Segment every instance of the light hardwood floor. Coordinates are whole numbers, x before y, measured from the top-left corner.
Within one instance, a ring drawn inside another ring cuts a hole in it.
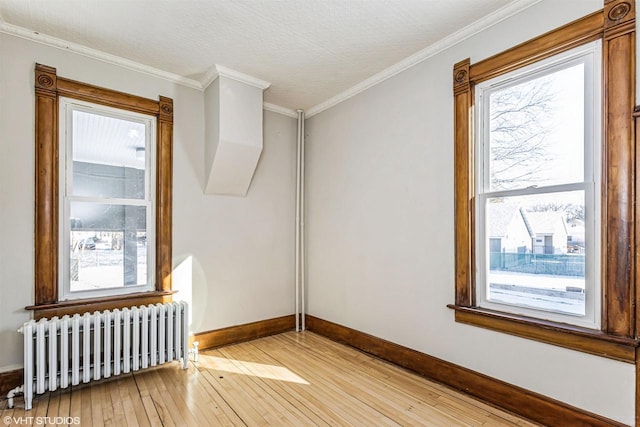
[[[332,426],[352,425],[357,426],[535,426],[532,423],[484,404],[471,398],[368,355],[309,332],[297,333],[292,332],[203,352],[196,367],[193,363],[185,373],[176,363],[109,380],[74,388],[70,391],[48,393],[35,398],[33,410],[26,412],[20,408],[0,411],[0,427],[6,418],[34,417],[34,421],[56,421],[54,417],[72,417],[83,426],[259,426],[305,426],[309,425]]]

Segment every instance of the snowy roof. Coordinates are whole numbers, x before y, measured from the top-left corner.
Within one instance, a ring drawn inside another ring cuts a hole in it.
[[[502,237],[506,236],[509,228],[514,220],[522,220],[531,237],[542,234],[555,234],[559,232],[566,232],[566,225],[560,212],[551,211],[539,212],[528,211],[521,207],[518,203],[501,201],[492,201],[487,206],[487,215],[489,236],[496,237]]]
[[[517,203],[500,201],[493,201],[487,204],[487,216],[488,220],[489,236],[497,236],[501,237],[506,235],[509,226],[515,218],[516,214],[520,215],[519,208],[519,204]]]
[[[552,211],[534,212],[527,211],[525,214],[527,220],[532,230],[536,235],[543,234],[548,235],[555,234],[559,232],[563,232],[566,233],[566,227],[561,213]]]

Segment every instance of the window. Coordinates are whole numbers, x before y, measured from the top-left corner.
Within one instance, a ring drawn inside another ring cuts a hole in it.
[[[640,332],[640,318],[636,314],[639,293],[636,283],[640,229],[635,225],[638,215],[637,166],[640,160],[633,120],[640,121],[640,113],[634,113],[635,73],[635,3],[622,0],[606,0],[603,9],[474,64],[468,58],[453,65],[455,205],[455,303],[448,306],[455,310],[455,321],[635,364]]]
[[[36,154],[35,205],[35,292],[34,305],[27,307],[38,318],[163,302],[171,299],[172,164],[173,100],[160,96],[157,101],[59,77],[55,68],[36,63],[35,72],[35,144]]]
[[[599,213],[600,159],[600,42],[596,41],[477,85],[475,89],[476,121],[478,128],[476,206],[477,227],[475,231],[477,271],[476,293],[480,307],[595,328],[600,326]],[[576,240],[570,248],[567,242],[575,236]]]
[[[154,283],[154,231],[155,165],[155,117],[64,98],[60,98],[60,216],[61,220],[60,235],[60,300],[94,297],[152,290]]]

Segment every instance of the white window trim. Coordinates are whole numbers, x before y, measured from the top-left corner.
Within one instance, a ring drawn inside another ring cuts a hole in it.
[[[480,162],[476,166],[476,187],[475,194],[476,230],[475,248],[476,258],[476,293],[478,306],[488,309],[595,329],[600,329],[601,323],[602,288],[601,269],[601,158],[602,154],[601,127],[601,96],[602,88],[601,70],[602,42],[597,40],[479,84],[475,87],[476,129],[477,140],[475,158]],[[484,233],[487,227],[485,210],[488,198],[550,193],[573,190],[585,190],[585,211],[594,213],[585,225],[585,237],[587,249],[585,261],[585,316],[577,316],[497,302],[488,301],[487,279],[489,242]],[[485,128],[488,98],[484,94],[490,90],[508,85],[513,81],[541,75],[564,67],[571,62],[582,62],[591,64],[585,67],[585,115],[584,128],[585,149],[584,170],[585,178],[583,182],[541,187],[490,192],[488,136],[489,130]]]
[[[59,216],[60,220],[58,225],[59,239],[58,275],[60,284],[58,293],[60,301],[113,296],[152,291],[155,290],[155,231],[156,165],[156,117],[126,110],[109,107],[64,97],[59,97]],[[92,290],[70,291],[70,255],[69,251],[70,243],[70,200],[98,203],[126,205],[147,207],[147,283],[140,285],[109,288]],[[76,196],[71,196],[72,171],[71,167],[67,167],[72,154],[71,132],[67,138],[67,131],[72,129],[72,111],[81,111],[93,113],[140,123],[145,125],[146,132],[145,139],[145,199],[99,198]]]

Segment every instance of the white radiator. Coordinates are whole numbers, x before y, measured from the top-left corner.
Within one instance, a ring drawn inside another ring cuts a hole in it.
[[[103,311],[59,318],[32,320],[24,324],[19,330],[24,336],[24,384],[14,392],[23,391],[26,411],[31,409],[33,396],[44,392],[123,374],[181,359],[183,369],[188,367],[188,305],[184,302],[169,303]],[[13,406],[12,395],[10,393],[9,406]]]

